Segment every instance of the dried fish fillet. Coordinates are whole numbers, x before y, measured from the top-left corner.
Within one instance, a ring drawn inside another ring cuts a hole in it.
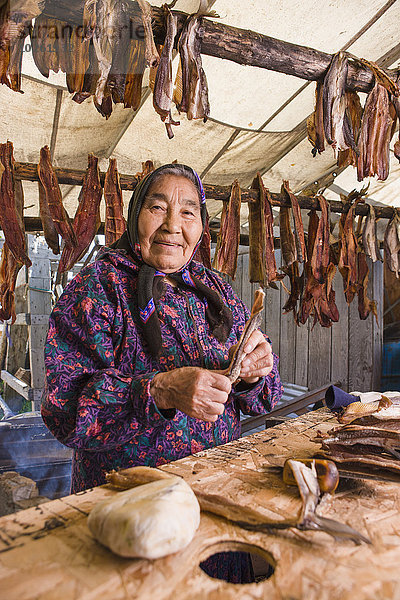
[[[220,230],[218,234],[217,246],[215,252],[213,264],[213,268],[228,275],[233,279],[235,279],[240,238],[240,220],[241,198],[241,192],[238,180],[235,180],[232,186],[229,201],[224,203],[222,212]]]

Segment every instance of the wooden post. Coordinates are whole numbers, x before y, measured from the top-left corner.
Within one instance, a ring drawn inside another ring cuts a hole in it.
[[[28,308],[30,315],[29,340],[29,349],[31,372],[31,392],[32,410],[39,410],[41,395],[44,387],[45,377],[44,354],[44,345],[48,329],[48,320],[51,309],[51,288],[49,251],[46,244],[39,242],[37,238],[30,236],[30,250],[29,254],[32,261],[28,292]]]

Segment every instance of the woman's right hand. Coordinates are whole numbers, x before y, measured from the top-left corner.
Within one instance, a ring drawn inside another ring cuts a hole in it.
[[[174,370],[155,374],[150,387],[150,392],[153,397],[158,408],[162,410],[175,408],[191,417],[210,422],[215,422],[224,411],[224,406],[231,390],[231,381],[225,376],[218,372],[195,367],[183,367]]]

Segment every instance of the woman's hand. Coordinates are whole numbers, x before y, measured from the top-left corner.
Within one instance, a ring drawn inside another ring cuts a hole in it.
[[[224,411],[224,406],[231,390],[231,383],[227,377],[217,372],[196,367],[183,367],[170,371],[159,373],[154,376],[150,388],[150,392],[153,397],[158,408],[162,410],[175,408],[192,417],[208,422],[215,422]]]
[[[256,330],[251,335],[244,348],[244,351],[246,355],[242,362],[241,369],[239,377],[245,382],[249,384],[256,383],[260,377],[268,375],[271,371],[273,367],[273,357],[271,345],[266,340],[264,336],[260,330]],[[233,354],[235,346],[230,349],[230,353]]]

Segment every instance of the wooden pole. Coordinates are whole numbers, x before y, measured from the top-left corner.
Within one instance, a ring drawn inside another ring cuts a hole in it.
[[[54,168],[59,184],[82,185],[84,175],[85,171],[70,169]],[[16,162],[14,166],[14,170],[15,178],[20,180],[37,181],[39,180],[36,164]],[[224,202],[229,200],[231,188],[228,186],[223,186],[208,184],[204,184],[206,198]],[[121,189],[133,191],[138,183],[138,179],[134,175],[120,174]],[[298,195],[297,198],[301,208],[309,210],[313,209],[320,210],[319,202],[314,198]],[[42,231],[41,219],[37,217],[24,217],[26,232]],[[284,206],[290,206],[290,202],[285,196],[278,193],[271,193],[272,205],[277,207]],[[393,207],[375,207],[376,218],[391,218],[393,215]],[[245,188],[242,192],[242,202],[255,202],[258,196],[256,191]],[[343,204],[338,201],[329,201],[330,208],[332,212],[339,213],[343,213]],[[368,207],[360,203],[356,208],[356,214],[363,215],[368,215]],[[104,184],[105,172],[100,172],[100,178],[103,186]]]
[[[313,49],[270,37],[253,31],[241,29],[216,21],[204,19],[201,52],[207,55],[225,59],[244,65],[255,66],[295,76],[310,81],[316,80],[322,77],[326,71],[332,58],[330,54]],[[47,16],[82,26],[83,18],[83,0],[47,0],[43,13]],[[372,88],[373,76],[369,69],[350,61],[347,83],[348,89],[366,92]],[[165,23],[164,12],[162,8],[153,6],[153,31],[156,43],[163,44],[165,39]],[[131,37],[143,38],[143,28],[137,2],[130,2],[129,7],[131,22]],[[172,11],[178,17],[178,31],[177,40],[188,15],[179,11]],[[397,70],[386,70],[388,74],[395,79],[397,75]]]

